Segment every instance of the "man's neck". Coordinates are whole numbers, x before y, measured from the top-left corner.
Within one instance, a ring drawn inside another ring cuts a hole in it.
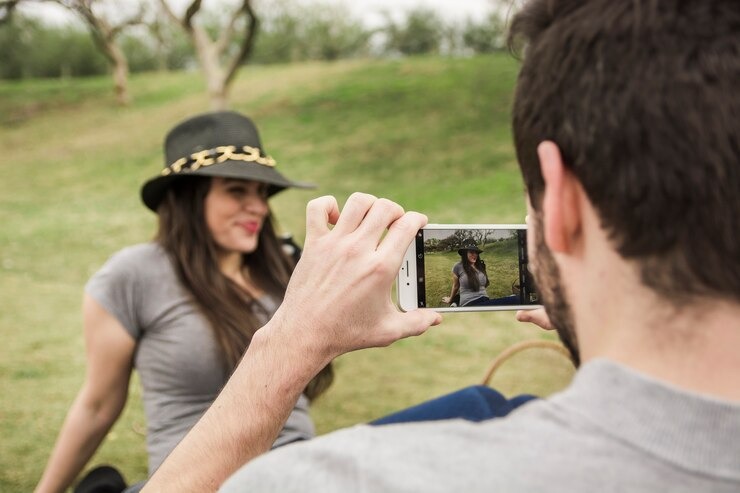
[[[595,340],[599,343],[581,348],[584,361],[597,357],[603,357],[629,366],[639,371],[687,390],[719,398],[740,402],[740,334],[740,304],[723,301],[697,301],[678,307],[656,301],[651,307],[647,297],[642,303],[624,304],[621,316],[613,316],[600,323],[604,336]]]
[[[677,302],[643,285],[639,263],[625,259],[616,251],[609,236],[601,227],[598,217],[588,201],[584,198],[581,204],[581,230],[572,239],[571,247],[556,256],[566,297],[570,305],[582,362],[602,357],[624,364],[683,389],[740,402],[740,323],[740,302],[699,299]]]

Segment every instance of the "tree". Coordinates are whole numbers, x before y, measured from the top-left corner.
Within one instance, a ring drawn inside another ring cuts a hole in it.
[[[431,252],[435,252],[440,251],[439,244],[440,244],[440,240],[436,238],[430,238],[426,240],[425,239],[424,246],[425,251]]]
[[[323,0],[315,1],[308,5],[289,0],[278,0],[260,10],[260,33],[250,60],[255,63],[281,63],[305,60],[332,60],[367,55],[370,51],[369,42],[372,32],[368,30],[357,20],[345,5],[332,5]]]
[[[121,37],[119,44],[126,57],[129,67],[131,73],[151,71],[161,69],[161,63],[166,63],[166,58],[164,62],[160,59],[153,39],[149,37],[140,36],[128,34]]]
[[[96,47],[89,34],[75,25],[49,26],[18,11],[9,21],[0,27],[0,79],[19,79],[37,77],[59,77],[82,76],[105,74],[107,69],[107,61]]]
[[[11,16],[11,9],[4,18],[0,32],[0,79],[20,79],[29,75],[30,69],[28,65],[29,60],[33,61],[30,55],[34,40],[39,28],[38,23],[26,18],[22,15]]]
[[[10,20],[16,6],[20,0],[2,0],[0,3],[0,25],[4,24]]]
[[[164,71],[171,69],[181,69],[185,67],[188,62],[194,58],[192,47],[178,26],[166,19],[166,15],[159,15],[163,10],[160,4],[156,4],[159,5],[160,12],[154,15],[146,24],[147,29],[153,43],[154,52],[154,56],[156,60],[157,70]]]
[[[289,7],[280,3],[272,7],[274,11],[268,11],[265,21],[262,25],[259,38],[256,43],[253,58],[256,63],[283,63],[302,59],[303,55],[301,51],[302,41],[300,32],[301,20],[300,16],[296,15],[293,4]]]
[[[476,23],[468,19],[464,28],[462,37],[464,45],[477,53],[488,53],[505,49],[506,39],[506,27],[505,22],[501,15],[496,11],[492,11],[484,21],[480,23]]]
[[[444,36],[444,26],[442,22],[434,11],[422,8],[418,8],[409,12],[403,24],[397,24],[388,16],[386,20],[386,32],[388,37],[386,46],[389,51],[397,51],[404,55],[412,55],[439,52],[440,43]]]
[[[306,58],[310,59],[333,60],[350,56],[367,51],[368,42],[371,33],[365,30],[359,21],[354,20],[348,10],[340,6],[334,6],[315,4],[303,17],[303,43],[305,47]]]
[[[182,17],[177,16],[167,0],[160,0],[161,5],[167,16],[182,27],[192,43],[203,74],[206,80],[207,89],[212,110],[225,109],[228,105],[228,91],[238,69],[243,62],[248,59],[253,47],[258,27],[258,19],[251,6],[251,0],[242,0],[241,4],[231,15],[225,26],[220,26],[216,32],[210,33],[205,26],[194,22],[194,18],[201,10],[203,0],[192,0]],[[234,50],[234,43],[239,23],[243,24],[241,41]]]
[[[122,32],[128,27],[142,23],[144,15],[143,3],[138,4],[138,9],[134,15],[115,24],[110,21],[104,14],[100,6],[102,2],[98,0],[57,0],[55,1],[79,15],[88,27],[93,38],[99,50],[106,58],[111,68],[116,97],[119,104],[124,105],[129,104],[131,99],[128,89],[128,75],[129,71],[128,62],[123,49],[119,46],[118,39]]]

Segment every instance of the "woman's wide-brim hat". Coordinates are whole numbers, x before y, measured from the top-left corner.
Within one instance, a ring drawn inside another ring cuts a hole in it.
[[[479,254],[483,252],[482,251],[474,242],[465,242],[462,247],[458,249],[458,254],[462,256],[463,255],[468,251],[473,251]]]
[[[164,145],[165,157],[165,167],[159,175],[149,180],[142,186],[141,195],[144,204],[150,209],[156,211],[167,190],[174,181],[186,176],[197,176],[220,177],[258,181],[268,184],[268,197],[289,187],[300,188],[316,188],[311,184],[289,180],[275,169],[277,162],[264,152],[256,126],[248,117],[232,111],[223,111],[202,114],[188,119],[175,126],[166,136]]]

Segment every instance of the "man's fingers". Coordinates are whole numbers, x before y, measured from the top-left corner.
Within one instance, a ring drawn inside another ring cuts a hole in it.
[[[328,224],[335,224],[339,216],[339,208],[335,197],[331,196],[323,196],[312,200],[307,204],[306,211],[306,241],[313,237],[319,237],[329,232]]]
[[[357,229],[357,233],[364,237],[372,239],[376,245],[388,227],[398,219],[403,216],[404,212],[403,208],[399,205],[387,199],[382,198],[375,201],[366,215],[364,219]]]
[[[417,309],[404,313],[399,312],[399,324],[402,334],[400,338],[422,335],[429,327],[439,325],[442,321],[442,314],[429,309]]]
[[[377,333],[375,338],[366,342],[365,347],[381,347],[388,346],[401,339],[418,336],[426,332],[429,327],[438,325],[442,322],[442,318],[441,314],[428,309],[417,309],[409,312],[398,312],[387,321],[387,326],[388,330],[381,331]]]
[[[416,212],[408,212],[392,223],[389,228],[388,233],[384,238],[378,248],[379,253],[388,257],[389,261],[400,265],[404,254],[413,240],[418,230],[427,224],[427,217]]]
[[[516,321],[523,322],[532,323],[546,330],[552,330],[554,329],[544,308],[537,308],[539,309],[527,310],[519,310],[516,314]]]
[[[356,192],[351,195],[347,200],[336,223],[334,230],[339,234],[349,234],[356,230],[374,203],[377,199],[374,195]]]

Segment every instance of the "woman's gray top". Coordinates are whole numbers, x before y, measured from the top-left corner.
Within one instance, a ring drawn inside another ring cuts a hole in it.
[[[208,321],[200,312],[180,283],[169,257],[158,244],[148,243],[126,248],[113,255],[107,262],[87,283],[86,292],[117,320],[136,341],[134,365],[140,376],[147,424],[147,445],[150,475],[154,472],[215,399],[228,378],[218,344]],[[301,396],[273,447],[315,436],[315,430],[308,412],[308,398]],[[265,295],[259,302],[256,314],[265,324],[273,314],[281,301]]]
[[[479,282],[479,288],[476,292],[471,288],[468,277],[460,261],[453,266],[452,273],[459,278],[460,306],[463,306],[473,300],[483,296],[488,296],[486,289],[486,284],[487,278],[482,272],[478,272],[477,275]]]

